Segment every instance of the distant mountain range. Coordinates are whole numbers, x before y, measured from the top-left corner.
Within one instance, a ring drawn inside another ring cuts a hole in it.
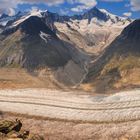
[[[111,20],[112,23],[115,23],[120,21],[124,22],[128,20],[129,21],[131,21],[131,19],[123,17],[120,17],[116,15],[114,15],[108,12],[104,9],[99,9],[95,7],[93,8],[81,15],[67,16],[60,16],[59,14],[53,13],[50,12],[46,10],[47,11],[35,10],[37,11],[25,12],[19,12],[14,16],[8,16],[7,14],[3,13],[0,17],[1,20],[0,23],[2,25],[4,20],[6,22],[17,19],[23,16],[26,16],[30,14],[41,13],[39,14],[43,17],[47,17],[53,21],[54,22],[63,22],[73,20],[79,20],[88,19],[90,23],[90,21],[94,18],[98,18],[96,19],[106,22],[109,20]]]
[[[66,86],[72,86],[77,87],[84,88],[88,83],[91,91],[93,88],[97,88],[97,84],[101,82],[102,89],[105,90],[113,88],[121,88],[125,85],[139,85],[140,79],[136,79],[132,80],[132,84],[128,79],[125,84],[122,82],[117,82],[126,79],[124,78],[129,75],[123,75],[125,72],[130,74],[135,69],[139,70],[139,53],[140,51],[139,46],[140,42],[139,19],[133,22],[131,19],[117,16],[110,13],[103,9],[99,9],[95,7],[81,15],[67,16],[61,16],[55,13],[52,13],[48,11],[42,11],[40,10],[28,12],[20,12],[15,15],[11,17],[5,14],[0,17],[0,66],[3,67],[14,68],[19,69],[23,68],[27,70],[33,74],[36,70],[37,72],[36,76],[39,76],[41,71],[44,69],[51,69],[52,76],[58,84],[60,83]],[[134,60],[127,63],[132,57]],[[105,82],[107,78],[108,82]],[[136,63],[133,65],[134,61]]]

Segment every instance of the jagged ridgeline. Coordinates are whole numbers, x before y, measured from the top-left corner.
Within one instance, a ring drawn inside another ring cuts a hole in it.
[[[14,16],[10,17],[4,14],[0,17],[0,64],[1,68],[6,68],[25,69],[32,74],[37,71],[38,73],[36,76],[40,75],[40,70],[49,69],[49,75],[47,70],[44,78],[48,79],[51,71],[51,78],[54,77],[53,81],[60,83],[67,86],[78,86],[85,82],[91,85],[90,90],[98,85],[102,87],[114,88],[130,85],[138,85],[139,78],[136,78],[129,84],[131,77],[126,74],[135,73],[134,71],[139,71],[139,27],[139,20],[135,21],[131,24],[132,20],[123,17],[119,17],[110,13],[105,10],[94,7],[90,10],[81,15],[67,16],[59,16],[58,14],[47,11],[43,11],[25,12],[26,13],[19,12]],[[134,77],[139,77],[139,75],[134,75]],[[125,76],[128,80],[124,80]]]

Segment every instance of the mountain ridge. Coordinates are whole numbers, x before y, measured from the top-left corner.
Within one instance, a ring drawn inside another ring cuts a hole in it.
[[[119,20],[117,21],[124,20],[130,20],[129,18],[121,17],[116,15],[115,14],[112,20],[112,17],[109,15],[114,15],[108,12],[104,12],[107,11],[103,9],[99,9],[95,7],[94,7],[84,13],[82,14],[69,16],[67,15],[60,15],[56,13],[51,12],[46,10],[42,11],[43,10],[38,10],[43,17],[52,17],[51,21],[52,20],[54,21],[61,22],[70,21],[71,19],[73,20],[77,20],[88,19],[89,21],[90,22],[92,18],[96,17],[97,19],[105,21],[105,22],[109,20],[110,18],[114,23],[113,19],[114,20],[114,17],[116,17],[115,21],[116,20]],[[23,13],[25,12],[21,13],[23,12],[18,12],[15,16],[11,16],[11,17],[12,18],[16,18],[17,16],[21,17],[22,16],[30,13],[31,12],[27,12]],[[0,20],[1,19],[5,18],[10,17],[10,16],[9,16],[5,14],[2,14],[6,16],[1,16]],[[30,11],[33,12],[37,12],[35,11]]]
[[[135,30],[140,26],[137,25],[140,25],[140,20],[136,20],[126,27],[121,33],[106,49],[100,58],[94,63],[91,66],[85,82],[93,83],[92,82],[97,86],[97,91],[103,92],[107,90],[106,88],[114,89],[134,86],[139,87],[140,81],[140,45],[139,47],[140,41],[139,34],[139,30]]]
[[[61,84],[68,87],[79,87],[83,84],[88,83],[95,87],[93,80],[97,81],[96,74],[99,79],[106,78],[110,72],[114,72],[110,78],[112,81],[114,74],[116,79],[113,83],[120,79],[122,68],[126,68],[130,66],[130,62],[126,67],[125,63],[129,60],[121,61],[125,58],[136,60],[138,59],[132,55],[131,50],[133,50],[135,55],[136,50],[129,45],[130,41],[132,45],[132,43],[126,35],[131,33],[135,40],[140,40],[135,38],[140,34],[136,32],[139,24],[134,28],[135,24],[135,21],[133,22],[127,18],[119,17],[115,15],[111,14],[104,10],[100,10],[95,7],[84,14],[71,17],[67,16],[59,16],[58,14],[47,11],[43,11],[39,10],[30,12],[24,14],[20,12],[17,17],[11,17],[11,20],[6,22],[8,23],[5,26],[1,28],[0,41],[0,67],[21,68],[26,69],[29,73],[38,77],[41,75],[45,80],[56,81],[53,83]],[[124,46],[122,42],[125,42],[125,47],[119,47]],[[115,62],[116,66],[111,64]],[[108,86],[109,88],[113,88],[113,86]],[[115,47],[120,44],[117,49]],[[137,50],[139,53],[139,49],[137,46]],[[129,61],[134,64],[134,61]],[[120,61],[115,61],[118,59]],[[94,66],[95,60],[96,62]],[[136,65],[132,65],[135,67]],[[103,85],[105,88],[107,87]],[[131,24],[128,26],[126,25]]]

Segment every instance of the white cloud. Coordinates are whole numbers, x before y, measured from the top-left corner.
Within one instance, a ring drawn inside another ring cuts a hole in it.
[[[25,3],[30,4],[34,4],[43,3],[49,6],[57,5],[61,4],[66,0],[0,0],[0,13],[5,12],[10,9],[12,8],[16,8],[18,4],[22,4]]]
[[[120,2],[124,0],[102,0],[100,1],[109,2]]]
[[[82,12],[84,10],[89,9],[97,5],[97,1],[95,0],[73,0],[73,3],[79,4],[79,5],[71,9],[71,11],[78,12]],[[72,3],[72,0],[71,1]]]
[[[134,11],[140,11],[140,0],[130,0],[131,10]]]
[[[78,5],[77,7],[71,8],[71,11],[76,12],[81,12],[86,9],[88,8],[84,5]]]
[[[126,7],[131,7],[130,3],[126,3],[125,6]]]
[[[101,0],[99,1],[108,2],[123,2],[123,1],[127,2],[125,5],[125,7],[130,7],[132,11],[140,11],[140,0]]]
[[[75,3],[79,6],[72,8],[72,11],[83,11],[83,10],[91,8],[97,4],[97,1],[95,0],[0,0],[0,13],[5,12],[8,10],[9,11],[14,13],[14,11],[12,9],[17,7],[18,4],[23,4],[25,3],[30,4],[34,4],[43,3],[49,6],[52,6],[62,4],[65,2],[69,3],[70,4],[75,4]]]
[[[13,10],[18,6],[16,5],[25,3],[30,4],[34,4],[43,3],[49,6],[54,6],[62,4],[65,2],[66,2],[72,5],[74,4],[78,5],[74,7],[70,10],[76,12],[83,12],[81,11],[89,9],[91,8],[95,6],[96,6],[98,1],[111,2],[117,2],[126,1],[124,0],[0,0],[0,15],[3,12],[7,12],[11,15],[14,14],[15,11]],[[130,6],[132,11],[140,11],[140,0],[127,0],[129,1],[129,5],[127,6]],[[64,9],[60,11],[62,12],[60,13],[65,13]]]
[[[16,0],[0,0],[0,13],[5,12],[11,8],[15,8],[17,4]]]
[[[7,10],[7,14],[10,16],[14,16],[16,12],[15,13],[15,9],[11,8],[10,8]]]
[[[50,6],[54,5],[58,5],[64,3],[65,0],[29,0],[31,1],[27,0],[17,0],[20,1],[22,3],[35,4],[39,3],[43,3],[49,5]]]
[[[60,11],[59,11],[61,15],[66,15],[70,12],[69,11],[68,9],[60,9]]]
[[[132,13],[130,12],[126,12],[122,14],[127,17],[131,17],[132,15]]]

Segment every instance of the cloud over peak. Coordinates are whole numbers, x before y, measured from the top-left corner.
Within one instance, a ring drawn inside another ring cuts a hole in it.
[[[126,17],[131,17],[132,15],[132,13],[130,12],[126,12],[122,14]]]
[[[77,12],[82,12],[84,10],[89,9],[97,5],[97,1],[95,0],[74,0],[76,1],[72,1],[74,2],[78,4],[80,4],[75,7],[71,9],[72,11]]]
[[[134,11],[140,11],[140,0],[130,0],[131,10]]]

